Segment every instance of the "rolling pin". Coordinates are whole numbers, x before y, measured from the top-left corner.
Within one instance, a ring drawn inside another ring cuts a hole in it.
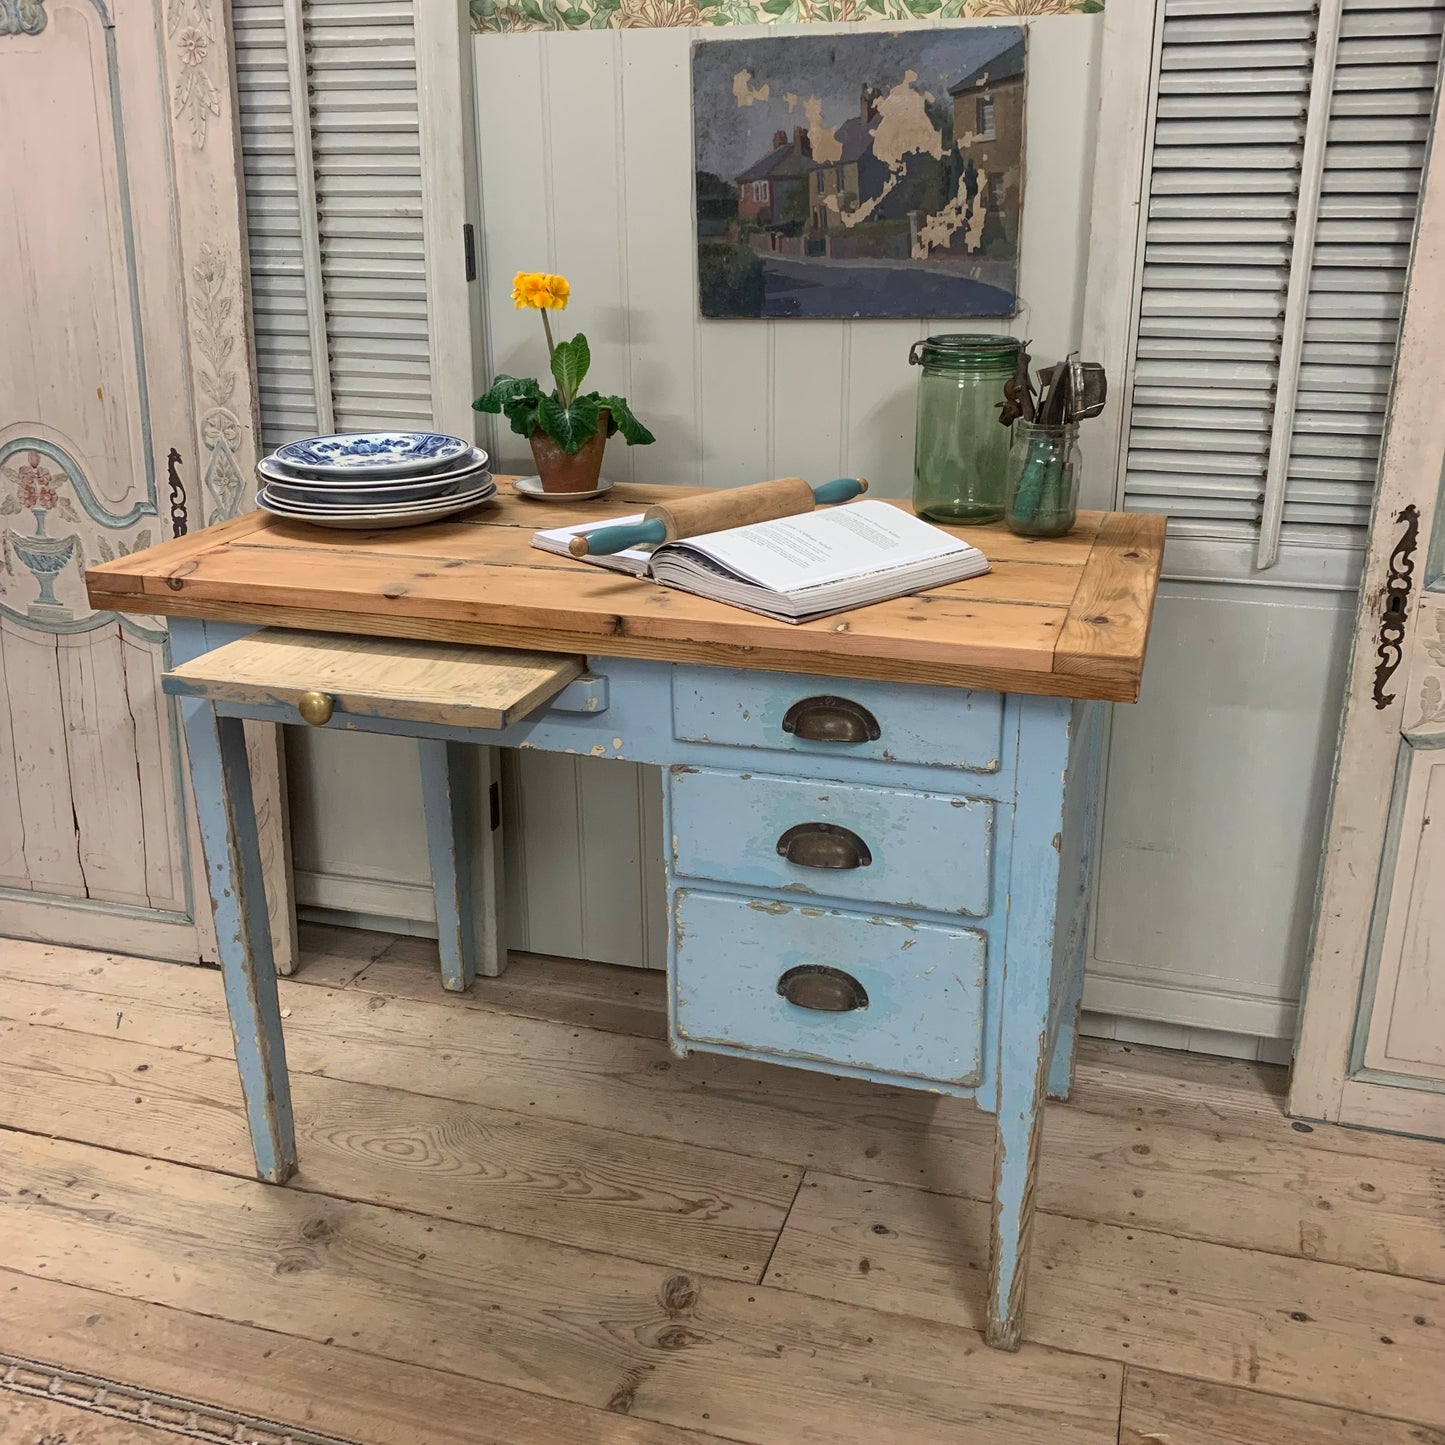
[[[568,548],[572,556],[608,555],[635,547],[648,546],[812,511],[815,505],[834,505],[852,500],[867,490],[866,479],[838,479],[814,488],[801,478],[790,477],[733,489],[721,489],[646,508],[643,522],[605,527],[572,538]]]

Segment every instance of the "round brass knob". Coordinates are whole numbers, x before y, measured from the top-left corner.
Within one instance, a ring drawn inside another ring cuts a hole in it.
[[[298,710],[302,719],[312,726],[323,726],[329,722],[333,714],[334,700],[329,694],[318,691],[309,691],[301,695],[298,701]]]

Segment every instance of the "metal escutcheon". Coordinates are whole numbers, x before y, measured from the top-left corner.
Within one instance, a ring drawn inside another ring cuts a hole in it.
[[[827,1012],[847,1012],[868,1007],[868,996],[862,985],[855,979],[841,970],[824,965],[809,964],[788,969],[778,980],[777,992],[791,1004],[809,1010]]]
[[[334,700],[329,694],[319,691],[309,691],[302,694],[298,701],[298,711],[301,717],[307,724],[318,727],[326,725],[333,716]]]

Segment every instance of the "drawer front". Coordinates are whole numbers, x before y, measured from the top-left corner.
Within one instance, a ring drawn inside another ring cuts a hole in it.
[[[680,666],[673,671],[673,734],[682,740],[919,764],[982,772],[999,770],[1002,744],[1003,695],[988,692]]]
[[[994,805],[991,801],[849,784],[837,784],[678,767],[671,770],[673,871],[676,875],[938,912],[985,916],[990,912]]]
[[[980,1078],[987,938],[977,931],[679,889],[674,896],[676,1034],[683,1040],[724,1044],[757,1052],[962,1085],[976,1084]]]

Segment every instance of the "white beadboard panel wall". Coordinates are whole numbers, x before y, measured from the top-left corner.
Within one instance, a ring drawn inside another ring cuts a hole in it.
[[[867,475],[879,495],[905,496],[911,487],[916,373],[906,364],[909,345],[932,330],[1000,329],[997,321],[702,321],[697,314],[692,201],[691,47],[716,32],[705,28],[474,37],[482,219],[481,250],[488,373],[540,371],[545,351],[537,316],[515,311],[507,297],[515,271],[545,269],[567,275],[574,291],[563,329],[587,332],[597,386],[627,395],[659,439],[653,447],[609,449],[607,472],[618,479],[726,487],[794,473],[819,482],[836,475]],[[516,948],[661,968],[665,950],[658,777],[634,765],[528,754],[504,757],[509,944]],[[1075,346],[1081,329],[1100,29],[1093,17],[1045,17],[1030,24],[1027,176],[1016,334],[1031,337],[1040,363]],[[327,838],[340,850],[323,868],[402,881],[420,904],[426,879],[424,850],[389,846],[384,868],[355,859],[360,839],[338,830]],[[489,438],[500,469],[529,470],[527,446],[501,423]],[[728,28],[725,39],[819,30],[809,27]],[[297,882],[304,899],[312,879],[304,872]]]
[[[999,330],[998,321],[700,321],[697,312],[693,236],[690,59],[693,42],[720,33],[707,28],[475,36],[488,361],[491,372],[536,373],[544,356],[540,323],[507,300],[516,270],[558,270],[572,282],[573,298],[561,328],[587,332],[597,386],[626,394],[660,440],[648,448],[610,447],[606,470],[616,478],[677,484],[736,485],[795,472],[817,481],[835,475],[865,474],[882,495],[905,495],[911,486],[915,373],[906,363],[910,343],[934,330]],[[1049,361],[1076,344],[1081,325],[1092,165],[1099,25],[1096,17],[1054,16],[1030,23],[1026,176],[1019,292],[1023,308],[1010,329],[1033,339],[1036,358]],[[525,442],[495,423],[493,449],[502,465],[530,468]],[[728,27],[723,39],[819,32],[819,26]]]

